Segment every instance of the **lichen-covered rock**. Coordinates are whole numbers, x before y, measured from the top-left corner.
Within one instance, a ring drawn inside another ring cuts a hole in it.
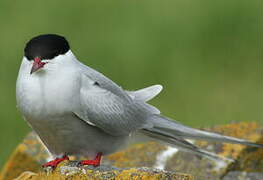
[[[86,179],[93,180],[107,180],[111,179],[118,180],[123,180],[127,179],[132,180],[189,180],[194,180],[190,175],[178,173],[152,169],[146,168],[129,168],[131,169],[123,168],[114,168],[105,166],[101,166],[96,168],[87,166],[85,167],[78,167],[72,164],[67,161],[65,161],[57,167],[54,171],[50,172],[42,172],[38,174],[34,174],[29,172],[24,173],[15,180],[47,180],[51,179],[62,180],[68,179],[73,180],[82,180]]]
[[[103,159],[103,164],[110,164],[117,167],[152,167],[154,166],[156,162],[156,158],[160,152],[164,151],[168,148],[167,147],[158,143],[154,142],[148,142],[150,143],[138,144],[134,145],[122,151],[117,152],[111,155],[107,156]]]
[[[216,162],[205,158],[200,157],[190,153],[181,152],[174,148],[163,145],[155,142],[151,142],[143,144],[135,144],[126,149],[105,157],[104,157],[101,164],[108,166],[113,166],[121,168],[145,167],[158,168],[170,171],[182,172],[193,175],[197,179],[220,179],[227,176],[231,171],[240,172],[246,171],[249,172],[258,173],[263,172],[263,148],[256,148],[238,145],[200,141],[194,141],[195,144],[207,150],[218,154],[218,155],[236,160],[233,164],[225,161]],[[37,172],[41,168],[41,164],[47,160],[48,154],[34,133],[30,133],[25,139],[17,148],[6,164],[1,174],[0,179],[8,180],[18,176],[20,174],[25,171]],[[263,128],[258,124],[251,122],[243,122],[239,123],[234,123],[220,126],[216,126],[205,130],[216,132],[227,135],[251,140],[251,141],[263,144]],[[75,160],[72,156],[70,160]]]
[[[36,177],[37,175],[38,174],[28,171],[26,171],[24,172],[17,177],[13,179],[15,180],[28,180]]]
[[[181,152],[177,153],[167,161],[165,168],[167,170],[171,170],[175,169],[181,172],[192,174],[196,179],[200,179],[213,180],[220,179],[232,171],[247,171],[251,165],[252,170],[255,166],[257,167],[255,172],[263,172],[262,165],[263,167],[263,160],[262,162],[263,154],[260,153],[263,152],[263,148],[255,148],[237,144],[219,143],[203,141],[196,141],[195,144],[202,148],[215,153],[221,156],[235,160],[234,162],[228,161],[212,161],[206,158],[199,157],[193,154]],[[240,123],[234,123],[220,126],[216,126],[212,128],[206,129],[207,130],[230,136],[246,139],[253,141],[253,142],[262,143],[263,134],[262,132],[262,128],[260,125],[253,122],[242,122]],[[242,168],[238,168],[238,166],[245,166]],[[247,157],[251,157],[248,160]]]
[[[222,176],[222,180],[262,180],[263,178],[263,173],[253,172],[237,171],[232,171],[230,172],[226,175],[223,177]]]
[[[236,162],[232,164],[231,169],[235,171],[239,171],[256,172],[263,172],[263,148],[249,147],[245,148],[244,147],[237,156],[236,161]],[[260,144],[263,144],[263,130],[260,128],[256,128],[256,125],[252,124],[250,126],[246,127],[245,126],[242,128],[253,129],[253,130],[254,133],[247,133],[247,135],[246,137],[250,139],[255,140]]]
[[[216,126],[212,128],[206,129],[215,132],[229,136],[245,139],[252,141],[252,142],[261,143],[263,136],[262,131],[263,133],[263,127],[258,124],[254,122],[241,122],[239,123],[233,123],[225,125],[220,126]],[[213,143],[201,142],[204,144],[203,147],[214,146],[213,151],[214,149],[214,152],[225,157],[228,157],[233,159],[237,159],[243,151],[247,149],[251,149],[251,147],[246,146],[238,144],[220,143]],[[261,148],[256,148],[259,149]]]
[[[38,172],[41,167],[41,164],[45,162],[49,155],[48,154],[45,148],[40,142],[37,137],[34,133],[30,133],[23,141],[21,144],[19,144],[6,163],[3,168],[3,169],[0,174],[0,179],[7,180],[12,180],[20,174],[25,171],[27,171]]]

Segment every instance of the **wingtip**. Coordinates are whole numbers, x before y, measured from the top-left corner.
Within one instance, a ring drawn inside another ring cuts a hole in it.
[[[253,142],[248,140],[242,140],[244,141],[239,143],[247,146],[249,146],[259,148],[263,148],[263,144],[257,142]]]
[[[162,85],[158,84],[157,84],[152,87],[155,87],[157,90],[158,88],[158,93],[156,94],[158,94],[162,91],[163,87]]]
[[[263,148],[263,144],[256,143],[250,142],[250,146],[251,146],[259,148]]]

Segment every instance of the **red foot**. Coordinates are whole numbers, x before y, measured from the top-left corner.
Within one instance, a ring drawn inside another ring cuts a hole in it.
[[[80,161],[80,164],[83,165],[93,165],[95,167],[100,165],[100,164],[102,153],[97,153],[96,158],[93,160],[86,160]]]
[[[56,168],[57,165],[61,162],[65,160],[69,160],[68,156],[64,155],[66,156],[64,156],[61,158],[57,158],[42,165],[42,167],[49,167]]]

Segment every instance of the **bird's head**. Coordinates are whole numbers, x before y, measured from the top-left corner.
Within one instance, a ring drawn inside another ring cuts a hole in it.
[[[43,68],[48,63],[55,59],[57,56],[62,55],[66,53],[70,50],[70,47],[68,41],[62,36],[54,34],[43,34],[45,35],[40,35],[33,38],[29,41],[27,43],[24,50],[24,56],[25,56],[27,60],[32,62],[32,67],[30,73],[31,74]]]

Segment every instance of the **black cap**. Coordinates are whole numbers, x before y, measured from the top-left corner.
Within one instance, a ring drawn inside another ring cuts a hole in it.
[[[38,57],[42,59],[52,59],[57,56],[63,54],[65,54],[70,48],[69,44],[66,39],[62,36],[54,34],[43,34],[45,35],[40,35],[33,38],[28,42],[27,42],[26,46],[24,50],[24,54],[25,56],[28,60],[32,60],[36,57]]]

